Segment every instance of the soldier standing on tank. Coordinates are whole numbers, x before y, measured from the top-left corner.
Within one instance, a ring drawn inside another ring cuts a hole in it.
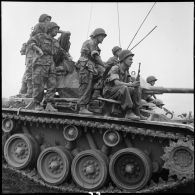
[[[24,97],[31,98],[32,96],[33,91],[32,78],[32,67],[33,59],[35,58],[34,53],[34,51],[30,48],[28,47],[27,43],[24,43],[21,50],[22,54],[21,52],[22,55],[26,55],[25,64],[26,67],[25,70],[22,80],[22,85],[21,89],[19,93],[20,94],[24,95]],[[50,16],[47,14],[42,14],[39,18],[39,23],[34,26],[32,33],[31,31],[30,37],[34,36],[39,33],[46,33],[46,27],[47,23],[51,21],[51,16]],[[24,90],[25,89],[27,90]]]
[[[108,75],[105,81],[105,85],[103,91],[103,92],[105,98],[110,98],[112,99],[121,101],[121,109],[126,113],[125,118],[127,118],[135,120],[146,119],[146,118],[141,115],[139,110],[141,98],[140,81],[136,81],[132,82],[129,73],[129,67],[130,69],[132,62],[133,64],[133,58],[134,54],[131,51],[127,50],[122,50],[119,55],[119,57],[120,63],[112,67],[110,71],[109,70]]]
[[[78,102],[80,109],[79,113],[84,114],[91,114],[93,113],[88,110],[87,105],[88,105],[92,95],[92,93],[95,87],[95,83],[97,88],[99,83],[101,83],[100,78],[102,77],[103,73],[105,70],[105,65],[100,56],[100,49],[98,46],[98,44],[102,43],[104,39],[107,35],[105,32],[105,30],[101,28],[96,28],[98,29],[95,29],[91,35],[90,34],[91,39],[85,41],[82,46],[81,51],[81,55],[77,63],[77,67],[79,70],[79,84],[80,98]]]
[[[44,88],[46,84],[47,86],[47,92],[45,96],[45,102],[47,102],[46,109],[48,111],[58,111],[52,106],[52,102],[55,94],[56,83],[56,79],[55,64],[53,58],[53,56],[57,53],[60,48],[59,43],[54,37],[56,36],[58,32],[60,27],[55,23],[50,21],[47,25],[47,33],[40,33],[32,37],[28,42],[29,46],[33,49],[38,53],[38,57],[35,60],[33,64],[33,100],[35,104],[35,110],[39,111],[43,110],[43,107],[39,104],[42,102],[44,94]]]

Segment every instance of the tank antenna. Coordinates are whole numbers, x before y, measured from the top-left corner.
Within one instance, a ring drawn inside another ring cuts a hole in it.
[[[93,2],[91,2],[90,12],[90,16],[88,26],[87,34],[87,38],[88,38],[89,30],[91,19],[92,14],[92,10]]]
[[[140,40],[137,44],[133,46],[130,50],[134,49],[135,47],[147,37],[157,26],[155,26],[149,33]]]
[[[118,2],[117,3],[117,9],[118,19],[118,23],[119,37],[119,44],[121,48],[121,46],[120,33],[120,28],[119,19],[119,15]]]
[[[141,24],[134,36],[129,45],[127,48],[128,49],[133,41],[135,37],[139,31],[141,27],[150,13],[156,3],[157,2],[155,2],[152,7],[149,11],[148,13]]]

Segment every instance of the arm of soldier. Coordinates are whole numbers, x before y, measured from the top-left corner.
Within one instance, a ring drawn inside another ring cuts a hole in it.
[[[31,37],[27,43],[29,46],[30,47],[39,53],[40,56],[44,55],[43,54],[43,52],[40,47],[40,42],[39,37],[40,36],[36,35],[32,37]]]
[[[100,56],[99,57],[99,52],[97,51],[92,51],[91,55],[97,62],[99,64],[104,67],[105,67],[105,65]]]

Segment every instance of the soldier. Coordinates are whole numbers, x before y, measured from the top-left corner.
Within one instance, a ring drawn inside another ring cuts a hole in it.
[[[52,17],[47,14],[42,14],[39,18],[38,23],[33,27],[33,31],[32,31],[30,36],[32,36],[30,37],[34,36],[39,33],[46,33],[46,27],[48,22],[50,22]]]
[[[33,69],[33,98],[35,105],[35,110],[39,111],[43,110],[43,108],[40,104],[43,99],[44,93],[44,86],[47,85],[47,92],[45,96],[45,102],[47,102],[46,109],[48,111],[58,111],[51,104],[55,94],[56,81],[55,68],[53,57],[58,51],[60,49],[59,42],[55,39],[54,38],[57,34],[59,30],[60,27],[55,23],[54,22],[50,22],[47,26],[47,34],[45,33],[40,33],[32,37],[28,42],[29,46],[36,51],[37,51],[38,55],[37,56],[34,60]]]
[[[28,47],[27,43],[24,43],[20,52],[22,56],[23,55],[26,55],[25,64],[26,66],[24,74],[22,80],[22,85],[21,89],[19,93],[19,96],[24,95],[24,97],[31,98],[32,96],[33,91],[32,78],[32,64],[34,56],[34,51]],[[39,33],[46,33],[46,27],[47,23],[51,21],[51,16],[50,16],[46,14],[42,14],[39,18],[39,23],[34,26],[32,33],[31,31],[30,37],[34,36]]]
[[[162,109],[164,105],[163,101],[159,99],[156,99],[151,102],[153,103],[158,107]]]
[[[106,63],[106,67],[103,77],[103,79],[105,79],[108,73],[112,67],[113,66],[119,63],[119,58],[118,60],[119,54],[121,51],[123,49],[118,46],[114,46],[116,47],[113,47],[112,51],[113,55],[114,56],[110,57]]]
[[[156,77],[152,76],[148,76],[146,80],[147,82],[148,83],[152,86],[154,86],[156,81],[157,81]]]
[[[118,60],[119,54],[121,51],[123,49],[118,46],[114,46],[116,47],[113,47],[112,51],[113,55],[114,56],[110,57],[106,63],[106,66],[110,67],[115,65],[119,63],[119,58]]]
[[[121,101],[121,106],[122,110],[126,113],[125,118],[129,118],[135,120],[143,119],[147,119],[141,115],[139,110],[141,98],[140,83],[141,82],[137,81],[131,82],[130,76],[129,73],[129,67],[130,69],[132,62],[133,64],[133,58],[134,54],[131,51],[127,50],[122,50],[119,55],[120,64],[119,62],[119,64],[112,67],[111,69],[108,73],[107,79],[105,81],[105,85],[103,91],[104,96],[105,98],[109,98]]]
[[[79,82],[80,98],[78,102],[80,109],[79,113],[86,114],[93,114],[87,109],[87,105],[88,105],[92,95],[93,90],[96,86],[96,88],[100,87],[101,83],[100,79],[102,76],[105,69],[105,65],[100,56],[100,49],[98,46],[98,44],[102,43],[104,39],[107,35],[105,32],[105,30],[101,28],[96,28],[98,29],[95,29],[91,35],[90,34],[91,39],[85,41],[82,46],[81,51],[81,55],[77,63],[77,67],[79,70]]]
[[[156,99],[157,99],[155,95],[154,94],[152,95],[142,94],[142,99],[146,100],[147,102],[151,102],[155,100]],[[148,76],[146,80],[148,84],[151,84],[149,85],[154,86],[156,81],[157,81],[156,77],[152,76]]]

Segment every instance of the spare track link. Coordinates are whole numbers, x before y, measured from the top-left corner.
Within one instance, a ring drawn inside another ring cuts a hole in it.
[[[154,130],[141,128],[132,128],[125,126],[127,125],[110,124],[106,122],[98,122],[70,119],[57,119],[48,117],[22,116],[15,114],[3,113],[1,118],[9,118],[17,121],[21,123],[30,123],[31,126],[32,123],[48,125],[55,125],[57,129],[61,125],[72,125],[95,128],[104,129],[112,129],[125,132],[134,134],[135,135],[148,136],[152,138],[157,138],[175,140],[180,140],[184,141],[189,140],[194,140],[191,136],[186,137],[180,133],[164,132],[163,131],[159,132]],[[77,186],[72,182],[70,184],[66,182],[59,186],[55,186],[45,183],[40,177],[35,169],[31,170],[17,170],[13,168],[6,164],[3,164],[3,168],[7,168],[19,173],[33,181],[51,189],[57,190],[65,192],[76,192],[81,193],[86,191]],[[152,193],[161,191],[165,191],[169,189],[172,189],[185,184],[192,181],[191,179],[184,179],[180,181],[178,180],[174,180],[170,177],[167,182],[163,181],[156,183],[152,181],[141,190],[136,192],[143,193]],[[104,187],[98,191],[103,193],[107,193],[111,192],[114,193],[127,192],[129,191],[118,189],[120,188],[115,187],[110,183],[109,187]]]

